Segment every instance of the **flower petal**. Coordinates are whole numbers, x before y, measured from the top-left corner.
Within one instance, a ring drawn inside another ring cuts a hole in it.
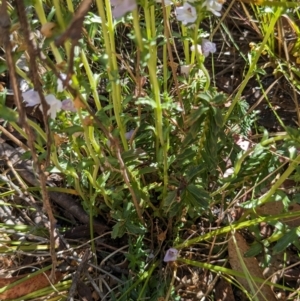
[[[62,103],[60,100],[56,99],[56,98],[54,95],[50,94],[45,97],[45,99],[46,101],[49,106],[49,108],[47,112],[47,115],[50,115],[51,119],[55,119],[57,114],[57,113],[61,111]],[[43,113],[43,109],[42,106],[40,106],[40,109]]]
[[[27,104],[26,103],[26,107],[32,107],[41,103],[41,101],[38,92],[32,89],[31,89],[27,91],[23,93],[22,92],[22,96],[24,100]]]
[[[113,17],[117,19],[122,17],[127,13],[132,11],[137,8],[136,0],[111,0],[111,4],[113,7],[112,11]]]
[[[62,101],[62,104],[61,109],[67,111],[73,112],[77,112],[77,110],[74,105],[74,102],[70,99],[66,99]]]
[[[184,5],[175,9],[177,20],[182,22],[185,26],[186,25],[190,23],[194,23],[196,21],[197,17],[197,12],[195,7],[186,2],[185,1]]]
[[[164,258],[164,262],[176,261],[178,256],[178,252],[179,253],[177,249],[173,248],[169,248],[171,249],[168,249],[166,253]]]

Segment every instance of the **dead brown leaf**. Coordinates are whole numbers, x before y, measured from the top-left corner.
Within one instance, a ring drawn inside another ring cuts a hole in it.
[[[43,24],[40,31],[42,35],[46,37],[47,38],[49,38],[53,36],[53,30],[55,29],[56,25],[56,24],[52,22],[48,22],[44,24]]]
[[[242,256],[249,248],[244,238],[240,233],[236,232],[234,236],[236,240],[236,245],[232,237],[228,242],[228,249],[229,261],[232,269],[241,273],[244,273],[243,267],[239,257],[237,247]],[[243,257],[244,264],[252,277],[256,277],[259,278],[264,279],[261,269],[258,264],[257,258],[251,257],[249,258]],[[258,301],[259,300],[277,301],[276,297],[270,287],[271,286],[265,285],[261,286],[261,283],[256,283],[256,290],[260,290],[257,294]],[[252,292],[248,282],[246,278],[238,278],[239,283],[249,292]]]
[[[258,215],[270,215],[268,216],[277,215],[284,212],[284,207],[282,201],[273,201],[264,204],[256,208],[255,210]],[[300,226],[300,217],[295,217],[291,218],[286,218],[281,221],[285,223],[289,226],[292,227],[296,227]],[[289,212],[291,212],[300,211],[300,205],[296,203],[295,204],[291,204],[289,207]]]
[[[157,235],[157,237],[158,241],[162,242],[163,241],[166,239],[167,230],[165,231],[164,231]]]
[[[84,104],[78,96],[74,99],[73,103],[74,101],[74,107],[77,109],[81,109],[79,108],[85,109],[85,105]]]
[[[49,278],[51,271],[48,271],[42,274],[39,274],[24,281],[7,290],[2,293],[0,293],[0,299],[2,300],[15,299],[48,286],[50,285],[50,281]],[[22,277],[0,278],[0,287],[2,288],[21,279],[23,276]],[[63,275],[62,273],[58,272],[55,273],[56,277],[56,280],[54,284],[61,280]]]
[[[232,289],[231,284],[222,278],[220,278],[220,279],[217,283],[215,289],[215,300],[218,301],[234,301],[235,299]]]

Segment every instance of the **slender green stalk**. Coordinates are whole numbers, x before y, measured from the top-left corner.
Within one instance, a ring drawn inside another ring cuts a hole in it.
[[[288,167],[285,171],[280,177],[271,187],[267,193],[261,198],[258,201],[257,206],[261,205],[267,202],[270,197],[275,193],[288,178],[297,167],[299,166],[300,162],[300,155],[298,155],[295,160],[291,161]]]
[[[104,41],[106,53],[108,58],[109,62],[107,66],[108,76],[112,86],[112,90],[111,95],[113,103],[114,110],[114,114],[120,133],[122,143],[125,150],[128,150],[128,144],[125,135],[125,129],[123,121],[121,117],[122,115],[122,95],[121,91],[120,80],[118,77],[118,69],[116,51],[115,47],[114,32],[113,19],[109,0],[105,0],[105,9],[104,6],[103,0],[96,0],[98,11],[102,21],[101,23]],[[105,10],[106,10],[107,16],[106,18]]]
[[[270,36],[272,33],[276,23],[279,17],[281,16],[283,9],[282,7],[279,7],[276,11],[271,20],[269,25],[268,30],[265,34],[264,38],[259,48],[256,53],[256,54],[249,67],[249,69],[237,93],[232,101],[232,103],[227,112],[224,118],[224,124],[226,123],[232,112],[235,106],[240,99],[242,94],[250,79],[253,75],[259,58],[260,58],[262,52],[263,52],[264,48],[268,41]]]
[[[251,226],[256,225],[262,222],[268,223],[269,222],[287,218],[299,217],[300,211],[296,211],[294,212],[288,212],[277,215],[256,218],[252,220],[248,220],[243,222],[239,222],[232,223],[232,224],[210,232],[192,239],[183,242],[179,244],[174,246],[174,248],[179,249],[186,248],[198,243],[202,241],[209,240],[217,236],[223,235],[232,231],[232,229],[237,230],[243,229]]]
[[[53,5],[54,3],[56,17],[58,22],[61,29],[64,30],[66,29],[65,21],[61,10],[61,1],[57,0],[53,0]]]
[[[91,69],[88,61],[84,50],[82,50],[81,53],[81,57],[83,65],[87,74],[91,90],[93,94],[93,96],[97,110],[99,110],[101,109],[101,105],[97,89],[97,83]]]
[[[150,55],[147,63],[150,80],[151,85],[151,89],[156,105],[154,110],[155,114],[155,120],[156,138],[157,136],[156,143],[156,147],[157,161],[163,163],[159,148],[159,144],[164,145],[163,133],[162,128],[162,111],[160,95],[160,89],[159,84],[157,78],[157,46],[153,43],[153,39],[155,36],[155,13],[153,4],[149,9],[147,0],[144,9],[146,24],[146,29]]]
[[[187,38],[186,39],[187,35],[187,30],[186,25],[185,27],[182,23],[181,28],[182,35],[184,38],[183,43],[184,47],[185,61],[186,65],[189,65],[190,63],[190,55],[189,42]]]
[[[74,8],[72,0],[67,0],[67,5],[68,9],[70,12],[74,12]]]
[[[132,12],[133,16],[133,24],[135,32],[136,40],[140,51],[142,52],[144,48],[143,45],[142,37],[140,29],[140,23],[139,18],[138,9],[136,9]]]
[[[35,0],[34,3],[35,10],[42,25],[43,25],[48,22],[47,21],[43,7],[43,5],[42,0]],[[56,61],[58,64],[62,62],[63,60],[57,48],[54,44],[54,42],[51,42],[50,45],[52,51]]]
[[[166,41],[163,46],[163,75],[164,81],[163,79],[164,88],[164,92],[167,93],[168,91],[168,43],[171,41]],[[164,20],[164,24],[165,31],[168,30],[166,26],[166,21],[167,23],[170,17],[170,6],[166,6],[168,7],[165,7],[166,13],[166,19],[168,20]],[[164,36],[170,40],[171,38],[166,34]]]
[[[153,264],[152,264],[149,270],[148,269],[148,274],[146,279],[137,299],[137,301],[144,300],[144,292],[148,286],[148,283],[151,278],[152,275],[155,269],[158,265],[158,262],[157,262]]]
[[[202,269],[206,269],[212,271],[216,273],[222,273],[226,275],[231,275],[235,277],[244,278],[245,278],[245,274],[237,271],[220,266],[207,263],[204,262],[194,261],[182,258],[178,258],[178,261],[183,263],[189,265],[202,268]],[[267,285],[274,286],[274,287],[286,290],[293,292],[294,290],[285,286],[274,283],[258,277],[252,277],[253,280],[259,283],[262,283]]]

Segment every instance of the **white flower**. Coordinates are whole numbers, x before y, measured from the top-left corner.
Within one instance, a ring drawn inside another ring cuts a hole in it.
[[[62,101],[62,104],[61,109],[67,111],[74,112],[78,111],[77,110],[74,105],[74,102],[70,99],[66,99]]]
[[[196,51],[200,54],[202,54],[202,50],[201,45],[197,44],[198,45],[192,45],[190,48],[190,49],[192,52]]]
[[[137,8],[136,0],[111,0],[111,6],[113,7],[112,11],[113,17],[117,19],[122,17],[123,16],[127,13],[132,11]]]
[[[202,41],[201,46],[203,55],[206,57],[211,53],[215,53],[216,51],[216,44],[206,39],[202,39]]]
[[[164,2],[165,6],[169,6],[173,4],[174,3],[170,0],[164,0]],[[156,0],[157,3],[162,3],[162,0]]]
[[[216,44],[211,42],[210,41],[206,39],[202,39],[202,43],[201,45],[197,44],[198,45],[192,45],[190,49],[192,50],[190,51],[196,51],[200,54],[202,54],[206,57],[211,53],[215,53],[216,51]]]
[[[50,115],[51,119],[55,119],[57,114],[57,113],[61,111],[62,103],[60,100],[56,99],[54,95],[50,94],[46,96],[45,99],[47,103],[50,107],[47,112],[47,115]],[[40,109],[43,113],[43,109],[42,106],[40,106]]]
[[[22,92],[22,96],[24,100],[27,104],[26,103],[26,107],[32,107],[41,103],[41,101],[38,92],[32,89],[31,89],[27,91],[23,93]]]
[[[223,178],[227,178],[231,176],[233,173],[234,175],[234,170],[231,166],[230,168],[226,169],[223,175]]]
[[[221,3],[217,0],[207,0],[203,3],[202,7],[204,7],[205,6],[207,10],[211,12],[215,15],[219,17],[221,16],[221,14],[220,12],[222,8],[222,3]]]
[[[188,76],[192,67],[191,63],[190,65],[184,65],[180,66],[180,73],[184,75]]]
[[[190,23],[194,23],[196,21],[197,17],[197,13],[195,7],[186,2],[185,1],[184,5],[175,9],[176,13],[177,20],[182,22],[185,26],[186,25]]]
[[[64,80],[67,78],[67,75],[62,73],[61,75],[60,73],[60,77],[63,79],[61,80],[59,77],[57,80],[57,92],[63,92],[64,88],[63,81],[61,81]]]

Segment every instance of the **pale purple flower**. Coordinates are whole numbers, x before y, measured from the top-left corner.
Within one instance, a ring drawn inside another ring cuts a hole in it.
[[[113,17],[117,19],[122,17],[127,13],[132,11],[137,8],[136,0],[111,0],[111,6],[113,7],[112,11]]]
[[[50,108],[48,109],[47,114],[48,115],[50,115],[51,119],[55,119],[57,114],[57,113],[61,111],[62,103],[60,100],[56,99],[54,95],[50,94],[46,96],[45,99]],[[43,109],[42,106],[40,106],[40,109],[43,113]]]
[[[179,253],[177,249],[173,248],[169,248],[171,249],[168,249],[166,253],[164,258],[164,262],[168,262],[175,261],[177,260],[178,254]]]
[[[67,111],[74,112],[78,111],[77,110],[74,105],[74,102],[70,99],[66,99],[62,101],[62,104],[61,109]]]
[[[184,5],[175,9],[177,20],[182,22],[185,26],[186,25],[190,23],[194,23],[196,21],[197,17],[197,13],[195,7],[191,5],[187,2],[185,2]]]
[[[216,52],[216,44],[206,39],[202,39],[202,41],[201,46],[203,55],[206,57],[211,53],[212,54]]]
[[[206,57],[211,53],[215,53],[216,51],[216,44],[211,42],[210,41],[206,39],[202,39],[202,43],[201,45],[197,44],[198,45],[192,45],[190,49],[192,50],[190,51],[196,51],[200,54],[204,55]]]
[[[221,0],[207,0],[203,3],[202,7],[204,7],[205,6],[207,10],[211,12],[215,15],[219,17],[221,16],[221,14],[220,12],[222,8],[222,3],[218,2]]]
[[[130,140],[132,137],[135,131],[136,130],[130,130],[130,131],[125,133],[125,138],[128,140]]]
[[[41,103],[41,101],[38,92],[32,89],[31,89],[27,91],[23,93],[22,92],[22,96],[24,100],[26,103],[26,107],[32,107]]]

